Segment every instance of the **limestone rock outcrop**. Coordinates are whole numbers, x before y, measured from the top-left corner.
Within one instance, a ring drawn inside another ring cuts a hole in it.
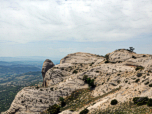
[[[63,97],[65,98],[70,95],[74,91],[80,89],[84,89],[89,87],[89,85],[83,81],[83,76],[88,74],[88,78],[94,79],[94,83],[96,86],[90,93],[91,97],[96,97],[101,96],[107,93],[110,93],[104,97],[97,100],[93,106],[89,104],[86,106],[89,110],[89,114],[95,110],[93,109],[103,109],[107,108],[111,100],[115,98],[120,102],[124,102],[131,98],[135,97],[144,96],[148,96],[148,98],[152,98],[152,92],[151,94],[152,88],[148,86],[152,83],[152,55],[146,54],[137,54],[124,49],[121,49],[107,54],[109,57],[109,63],[105,63],[106,58],[102,56],[98,56],[94,54],[79,52],[70,54],[60,60],[60,64],[54,66],[54,64],[47,60],[48,64],[44,64],[47,66],[50,62],[50,67],[46,70],[42,68],[43,72],[42,74],[45,87],[35,88],[37,87],[26,87],[21,90],[16,96],[9,109],[4,114],[12,113],[17,114],[39,114],[50,106],[56,103],[59,103],[59,97]],[[66,113],[79,114],[80,111],[84,109],[84,106],[78,111],[72,112],[67,110],[60,113],[62,114]],[[143,66],[144,69],[135,70],[139,66]],[[111,93],[110,92],[118,88],[120,88],[116,91]]]
[[[46,59],[43,64],[41,74],[42,72],[43,82],[43,86],[45,87],[46,86],[44,80],[45,74],[48,70],[54,66],[54,64],[51,60],[47,59]]]
[[[60,64],[67,63],[75,64],[78,63],[84,63],[82,64],[95,62],[99,59],[102,59],[103,62],[104,58],[105,57],[98,57],[97,55],[88,53],[81,52],[77,52],[77,53],[68,54],[67,56],[60,60]]]

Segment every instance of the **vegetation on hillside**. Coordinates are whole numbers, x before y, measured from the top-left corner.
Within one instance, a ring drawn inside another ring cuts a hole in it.
[[[39,83],[43,81],[42,76],[40,71],[36,72],[30,72],[22,74],[16,75],[13,76],[7,79],[1,79],[0,82],[1,86],[0,84],[0,112],[3,112],[9,109],[10,106],[16,95],[23,87],[30,86],[34,86]],[[12,83],[9,83],[10,82]]]

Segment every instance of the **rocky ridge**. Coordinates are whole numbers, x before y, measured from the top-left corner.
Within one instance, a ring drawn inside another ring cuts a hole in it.
[[[59,102],[59,97],[63,97],[65,98],[69,95],[74,91],[78,89],[88,88],[89,86],[82,80],[84,75],[88,75],[91,79],[95,79],[94,83],[96,86],[94,90],[90,92],[91,96],[95,97],[100,96],[111,91],[116,88],[121,87],[121,89],[103,98],[98,100],[93,106],[87,106],[90,114],[96,109],[100,108],[101,109],[105,109],[109,105],[111,100],[115,98],[120,102],[126,101],[130,98],[141,96],[147,96],[150,98],[152,97],[151,88],[147,85],[152,83],[152,73],[147,71],[152,71],[152,55],[146,54],[137,54],[124,49],[121,49],[107,54],[108,56],[109,63],[105,63],[106,59],[105,57],[96,55],[94,54],[79,52],[68,55],[62,59],[61,58],[60,64],[53,66],[45,72],[44,80],[46,87],[42,87],[38,88],[34,87],[26,87],[21,90],[16,96],[12,103],[10,109],[5,112],[1,114],[13,114],[11,113],[18,114],[39,114],[43,111],[47,109],[52,105]],[[78,114],[85,107],[76,112],[72,112],[68,110],[67,114]],[[142,70],[135,70],[137,66],[141,66],[145,68]],[[138,83],[136,82],[137,78],[139,81]],[[62,114],[67,111],[63,111]]]

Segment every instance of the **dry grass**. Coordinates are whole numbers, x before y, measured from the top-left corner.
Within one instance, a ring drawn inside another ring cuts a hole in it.
[[[96,97],[94,97],[89,94],[91,90],[89,89],[82,89],[74,91],[71,95],[66,98],[65,99],[64,101],[66,102],[66,106],[65,107],[61,107],[60,110],[61,112],[65,110],[71,110],[79,112],[85,108],[83,107],[88,107],[96,103],[99,99],[103,98],[108,95],[115,92],[120,89],[122,88],[120,86],[119,88],[115,89],[108,93],[105,93],[104,95]],[[133,103],[133,100],[132,102],[130,98],[128,101],[123,103],[119,103],[116,105],[111,105],[109,104],[108,108],[104,109],[105,110],[99,109],[95,109],[94,111],[87,113],[90,114],[152,114],[152,107],[148,107],[147,105],[138,106]],[[47,110],[45,113],[44,112],[40,114],[47,114],[48,114]],[[59,103],[58,105],[60,105]]]
[[[112,106],[108,106],[108,108],[104,110],[99,109],[98,111],[96,108],[96,110],[89,114],[152,114],[152,107],[150,107],[146,105],[138,106],[133,103],[133,100],[132,102],[130,98],[129,102],[126,102],[122,103]]]

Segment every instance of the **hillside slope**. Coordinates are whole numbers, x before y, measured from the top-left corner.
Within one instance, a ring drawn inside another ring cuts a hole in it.
[[[108,93],[110,93],[104,97],[97,100],[93,106],[89,104],[85,106],[89,109],[89,113],[93,112],[93,110],[98,108],[105,109],[109,105],[111,100],[115,98],[120,102],[124,102],[131,98],[139,96],[147,96],[151,99],[152,95],[151,93],[152,89],[148,84],[152,84],[152,73],[149,71],[152,71],[152,55],[146,54],[137,54],[124,49],[121,49],[107,54],[108,58],[108,63],[107,58],[102,56],[98,56],[94,54],[79,52],[68,55],[62,59],[61,58],[60,64],[54,66],[46,72],[44,79],[45,83],[46,83],[46,87],[26,87],[21,90],[16,96],[10,107],[7,111],[1,114],[13,113],[16,114],[39,114],[47,109],[52,105],[56,103],[60,103],[59,98],[62,97],[66,98],[67,96],[71,95],[74,91],[82,89],[86,89],[89,87],[88,84],[83,81],[83,76],[86,75],[90,78],[95,80],[94,82],[96,86],[93,90],[88,93],[92,98],[98,97]],[[78,111],[70,112],[72,114],[78,114],[85,107],[80,107]],[[81,100],[84,100],[83,96]],[[115,90],[115,92],[111,92]]]

